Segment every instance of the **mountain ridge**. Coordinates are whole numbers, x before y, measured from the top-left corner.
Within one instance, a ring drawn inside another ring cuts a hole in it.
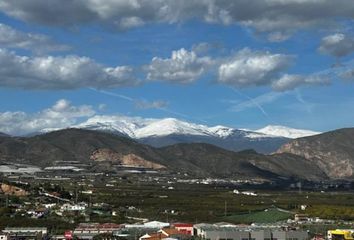
[[[327,179],[325,175],[317,166],[308,164],[308,161],[300,157],[290,154],[262,155],[249,150],[239,153],[220,148],[216,146],[204,143],[182,143],[161,148],[156,148],[139,143],[133,139],[109,133],[79,129],[65,129],[31,137],[24,138],[12,137],[0,137],[0,160],[10,162],[25,163],[43,167],[54,166],[57,161],[78,161],[82,163],[93,165],[95,169],[104,169],[113,162],[120,162],[139,165],[153,166],[161,169],[165,167],[167,171],[184,172],[196,176],[223,177],[230,177],[238,179],[260,178],[265,179],[272,179],[281,177],[317,180]],[[94,158],[101,160],[96,162]],[[100,151],[99,155],[95,154]]]
[[[321,132],[318,132],[310,130],[299,129],[291,128],[283,126],[277,125],[269,125],[265,127],[254,131],[256,132],[271,135],[275,136],[279,136],[288,138],[293,139],[298,138],[311,136],[321,134]]]
[[[298,129],[294,129],[282,126],[268,126],[262,129],[254,130],[240,129],[218,125],[210,127],[205,125],[182,121],[175,118],[168,118],[158,119],[134,117],[97,115],[90,118],[85,122],[73,125],[72,128],[92,130],[97,131],[111,133],[120,136],[128,137],[141,143],[156,147],[161,147],[181,143],[208,143],[232,151],[241,151],[247,149],[253,149],[260,153],[268,154],[277,151],[281,146],[289,141],[295,136],[306,136],[319,133],[311,131]],[[25,137],[29,137],[58,130],[57,128],[47,128],[38,133],[29,134]]]
[[[304,157],[314,164],[318,165],[329,177],[341,179],[344,178],[354,178],[354,128],[342,128],[317,135],[295,139],[283,145],[276,153],[289,153]]]
[[[290,139],[268,132],[267,134],[251,130],[245,130],[218,125],[211,127],[205,125],[192,123],[179,120],[174,118],[156,119],[146,119],[130,117],[122,117],[96,116],[83,123],[73,126],[79,128],[114,133],[118,135],[130,137],[142,143],[156,147],[160,147],[180,143],[209,143],[233,151],[239,151],[252,148],[261,153],[271,153],[276,151],[282,144],[286,143]],[[305,133],[309,135],[311,131],[287,128],[291,132],[297,130],[298,134]]]

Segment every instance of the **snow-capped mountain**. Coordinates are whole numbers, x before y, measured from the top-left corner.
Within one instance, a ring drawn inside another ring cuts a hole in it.
[[[148,118],[120,116],[114,116],[96,115],[81,123],[70,127],[106,132],[135,139],[139,142],[157,147],[163,147],[169,145],[180,143],[195,143],[195,142],[212,144],[229,150],[238,151],[248,149],[253,149],[262,153],[269,153],[277,150],[283,144],[289,141],[290,138],[300,137],[318,134],[317,132],[289,128],[281,126],[269,126],[255,131],[251,130],[233,128],[219,125],[211,127],[204,125],[183,121],[173,118],[156,119]],[[51,129],[44,129],[40,133],[45,133],[51,131]]]
[[[136,118],[132,117],[118,116],[105,116],[97,115],[90,118],[86,121],[77,125],[73,126],[75,128],[79,128],[98,131],[109,132],[119,135],[127,136],[135,139],[135,132],[140,128],[144,127],[148,124],[150,120],[137,117]]]
[[[164,136],[173,134],[188,135],[196,135],[207,136],[212,134],[207,126],[203,125],[200,125],[192,123],[185,122],[172,118],[165,118],[167,119],[156,120],[137,130],[135,134],[136,138],[142,138],[154,136]]]
[[[107,132],[132,138],[142,143],[151,145],[157,147],[163,147],[169,145],[180,143],[190,143],[199,142],[213,144],[226,149],[237,151],[251,148],[263,153],[267,153],[275,151],[282,144],[287,142],[287,138],[262,133],[249,130],[242,130],[224,126],[216,126],[210,127],[205,125],[192,123],[173,118],[157,119],[146,119],[138,117],[114,116],[94,116],[86,121],[72,127]]]
[[[209,127],[205,125],[197,124],[179,120],[174,118],[154,119],[145,119],[136,117],[106,116],[94,116],[86,121],[72,127],[115,133],[121,135],[125,135],[137,139],[149,137],[158,137],[172,135],[182,135],[205,136],[222,138],[226,138],[236,134],[237,135],[249,138],[278,137],[277,136],[249,130],[241,130],[229,127],[219,125],[213,127]]]
[[[319,134],[322,132],[317,132],[309,130],[298,129],[275,125],[270,125],[263,128],[254,131],[256,132],[269,135],[283,137],[292,139],[310,136]]]

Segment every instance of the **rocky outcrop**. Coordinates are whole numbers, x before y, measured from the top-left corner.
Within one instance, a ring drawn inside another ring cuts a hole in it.
[[[135,154],[129,153],[131,154],[124,154],[118,153],[110,149],[109,149],[103,148],[105,149],[99,149],[93,152],[91,156],[90,155],[90,159],[95,161],[98,162],[102,162],[107,161],[117,163],[123,166],[130,167],[139,167],[155,169],[163,169],[167,168],[163,165],[159,164],[146,160],[143,158]]]
[[[155,169],[166,169],[166,167],[160,164],[154,163],[146,160],[134,154],[127,154],[122,157],[121,164],[126,166],[141,167]]]
[[[29,193],[23,189],[21,188],[6,184],[2,183],[0,187],[2,193],[4,193],[6,195],[16,196],[18,197],[27,196]]]
[[[107,161],[116,162],[120,162],[122,158],[122,154],[120,154],[110,149],[104,148],[96,150],[91,154],[90,159],[95,161],[98,162]]]

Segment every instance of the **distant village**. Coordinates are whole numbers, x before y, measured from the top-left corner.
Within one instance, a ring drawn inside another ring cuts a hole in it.
[[[264,210],[264,212],[279,212],[291,215],[292,217],[282,221],[268,224],[261,223],[243,224],[235,224],[227,222],[207,223],[201,223],[196,219],[195,223],[186,222],[152,221],[147,218],[136,217],[127,213],[138,213],[142,210],[138,206],[128,205],[123,208],[115,208],[105,202],[97,202],[91,200],[98,186],[108,192],[112,191],[124,181],[134,181],[132,175],[112,175],[101,172],[96,173],[88,172],[73,163],[69,166],[49,167],[41,170],[30,167],[4,165],[0,166],[2,181],[0,185],[0,192],[5,208],[11,210],[10,218],[19,217],[30,219],[45,219],[49,216],[54,216],[58,219],[65,219],[74,227],[63,230],[55,231],[43,226],[29,227],[25,224],[18,227],[5,227],[0,230],[0,240],[45,240],[49,239],[66,240],[107,240],[111,239],[142,240],[187,240],[191,239],[212,240],[303,240],[312,239],[345,240],[354,233],[349,230],[312,231],[304,229],[301,225],[321,224],[330,226],[338,224],[336,220],[322,219],[318,217],[310,217],[304,213],[293,213],[275,206]],[[243,197],[253,199],[263,196],[256,191],[242,188],[244,184],[248,186],[264,184],[261,180],[252,180],[212,179],[208,178],[200,179],[194,179],[184,175],[165,176],[151,172],[147,172],[147,169],[134,170],[138,172],[128,174],[139,174],[138,179],[146,183],[155,185],[165,192],[174,191],[178,184],[193,185],[204,185],[214,189],[220,185],[228,189],[228,194],[237,197]],[[123,212],[126,223],[110,222],[109,219],[118,218]],[[166,217],[180,214],[174,209],[164,209]],[[293,183],[287,187],[296,191],[301,191],[301,184]],[[109,221],[104,222],[98,222],[90,218],[93,214]],[[304,204],[297,206],[300,212],[305,211],[308,206]],[[167,195],[155,195],[159,201],[168,197]],[[16,199],[26,199],[31,196],[32,200],[13,201]],[[61,186],[70,186],[70,191]],[[353,222],[341,222],[349,225]],[[225,201],[225,216],[227,209]],[[138,181],[131,184],[139,184]],[[105,180],[100,182],[101,177]],[[332,186],[328,184],[327,189]]]

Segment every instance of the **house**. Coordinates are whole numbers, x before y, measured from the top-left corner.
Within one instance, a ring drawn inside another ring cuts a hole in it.
[[[72,234],[73,235],[77,237],[79,239],[85,239],[89,240],[93,239],[93,237],[99,234],[106,233],[114,234],[113,233],[113,232],[118,231],[123,227],[122,225],[111,223],[106,223],[102,224],[96,223],[80,223],[74,230]]]
[[[162,228],[169,227],[170,225],[169,223],[156,221],[152,221],[150,222],[144,223],[144,226],[147,228],[156,228],[160,229]]]
[[[65,203],[67,204],[63,204],[61,208],[62,211],[84,211],[86,208],[87,204],[82,203],[78,204],[73,204]]]
[[[146,234],[140,237],[139,240],[160,240],[168,237],[166,236],[161,233],[148,233],[150,234]]]
[[[193,232],[194,227],[193,229],[193,224],[187,223],[174,223],[172,226],[179,231],[185,233],[183,234],[193,235],[194,230]]]
[[[138,239],[141,240],[158,240],[165,239],[163,240],[172,239],[182,240],[185,239],[190,239],[191,237],[191,235],[184,233],[174,228],[163,228],[157,232],[143,235],[143,236]]]
[[[31,216],[33,218],[40,218],[46,215],[47,213],[48,215],[48,209],[47,209],[43,207],[42,208],[38,208],[34,210],[31,210],[27,211],[27,214]]]
[[[167,227],[168,227],[171,225],[168,223],[156,221],[150,221],[152,222],[148,222],[141,224],[127,224],[126,223],[125,228],[131,228],[148,229],[159,229]]]
[[[7,234],[7,240],[15,240],[19,239],[28,240],[35,240],[44,238],[47,234],[47,228],[41,227],[8,227],[3,230],[3,233]]]
[[[169,238],[180,239],[189,239],[191,236],[191,234],[188,234],[178,230],[179,229],[173,228],[164,228],[160,230],[157,232],[161,233]]]
[[[55,207],[56,205],[56,203],[49,203],[47,204],[43,204],[43,207],[47,208],[45,209],[50,209]]]
[[[305,222],[309,221],[309,216],[306,214],[295,214],[294,220],[297,222]]]
[[[247,227],[234,225],[232,228],[231,226],[225,227],[220,227],[216,225],[210,224],[206,224],[202,225],[198,224],[193,226],[196,230],[196,236],[202,239],[215,240],[263,240],[268,239],[287,240],[291,239],[302,240],[308,240],[308,234],[306,231],[294,230],[283,229],[278,227],[255,227],[249,226]]]

